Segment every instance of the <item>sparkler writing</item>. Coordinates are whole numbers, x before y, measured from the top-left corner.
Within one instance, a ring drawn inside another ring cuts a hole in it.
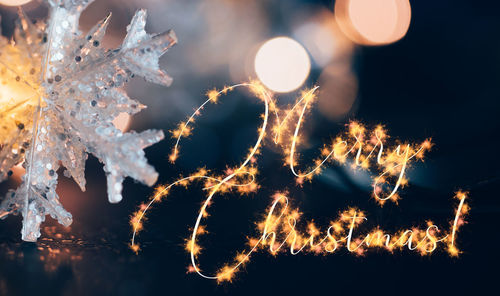
[[[314,222],[300,223],[301,212],[297,209],[291,209],[287,192],[276,192],[273,197],[265,219],[257,224],[257,231],[261,235],[247,239],[248,250],[237,254],[232,263],[226,264],[213,275],[208,275],[202,272],[197,262],[202,247],[197,243],[199,236],[206,234],[206,226],[201,222],[209,215],[208,210],[215,195],[230,192],[245,194],[259,190],[257,179],[258,172],[257,159],[266,140],[271,119],[274,116],[274,123],[270,128],[272,142],[283,150],[284,164],[289,167],[298,185],[310,180],[321,172],[328,163],[335,162],[345,165],[350,157],[354,168],[376,170],[380,172],[373,180],[372,198],[381,206],[388,202],[397,202],[400,198],[397,190],[409,184],[405,174],[412,162],[423,160],[425,154],[432,146],[431,140],[427,139],[420,143],[410,143],[395,141],[389,142],[386,130],[380,125],[370,129],[357,122],[350,122],[345,133],[337,136],[332,142],[323,146],[317,158],[313,160],[311,165],[299,168],[297,148],[303,140],[300,134],[300,130],[316,99],[317,87],[302,92],[295,104],[288,108],[280,109],[269,91],[258,82],[254,81],[225,87],[221,90],[212,90],[207,93],[208,98],[185,122],[181,122],[172,133],[176,143],[170,156],[170,161],[175,162],[179,155],[181,138],[189,136],[192,132],[192,125],[208,103],[216,103],[221,96],[239,87],[248,88],[264,105],[265,109],[262,115],[262,123],[258,131],[258,138],[241,164],[227,170],[221,175],[213,174],[203,168],[166,186],[159,186],[147,204],[142,204],[132,217],[130,222],[133,229],[131,247],[135,252],[139,251],[139,246],[135,240],[137,234],[143,227],[142,221],[152,204],[163,200],[174,185],[187,187],[195,181],[202,181],[208,194],[199,212],[191,237],[186,240],[186,249],[191,255],[191,264],[190,271],[198,273],[202,277],[219,281],[231,281],[238,270],[249,261],[254,252],[268,250],[272,255],[288,251],[293,255],[305,252],[320,254],[333,253],[343,247],[348,251],[357,255],[364,255],[368,249],[378,248],[392,252],[405,248],[423,255],[430,254],[443,245],[450,256],[458,256],[460,252],[455,244],[457,232],[465,222],[464,217],[470,209],[465,202],[468,193],[460,191],[456,192],[455,197],[458,201],[454,219],[450,221],[449,230],[441,229],[431,221],[427,221],[425,227],[415,227],[390,233],[378,227],[364,234],[358,234],[358,227],[367,219],[364,212],[356,208],[350,208],[340,213],[338,218],[331,221],[329,227],[322,233]]]

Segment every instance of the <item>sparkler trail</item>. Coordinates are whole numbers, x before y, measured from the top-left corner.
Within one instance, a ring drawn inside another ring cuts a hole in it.
[[[373,198],[381,206],[388,201],[397,202],[399,198],[398,190],[409,184],[405,174],[413,161],[422,161],[426,152],[432,148],[431,140],[427,139],[421,143],[413,143],[394,141],[388,142],[389,137],[383,126],[379,125],[370,130],[358,122],[350,122],[347,126],[347,130],[321,149],[318,157],[312,160],[313,164],[303,169],[298,169],[300,154],[296,151],[302,142],[300,130],[316,99],[317,87],[302,91],[297,101],[291,106],[282,110],[276,105],[271,92],[258,82],[252,81],[231,86],[227,86],[220,90],[210,90],[207,94],[208,99],[171,133],[176,142],[169,158],[174,163],[180,154],[180,140],[190,135],[193,130],[191,126],[208,103],[217,103],[220,97],[237,88],[241,87],[249,89],[252,94],[264,104],[261,126],[258,130],[258,138],[240,165],[227,169],[223,174],[217,175],[204,168],[186,177],[182,177],[170,184],[158,186],[155,192],[147,204],[141,204],[138,211],[133,214],[130,221],[133,232],[130,246],[133,251],[138,252],[140,248],[136,240],[137,233],[142,229],[146,214],[153,204],[162,200],[169,192],[172,187],[181,186],[186,188],[196,181],[204,182],[203,187],[208,193],[197,217],[190,239],[186,240],[185,248],[190,254],[192,267],[188,270],[198,273],[202,277],[220,282],[232,280],[236,271],[249,262],[251,254],[266,249],[274,255],[289,249],[292,255],[308,252],[316,254],[326,254],[333,253],[343,247],[349,252],[362,256],[370,249],[378,248],[391,252],[405,248],[423,255],[430,254],[436,250],[440,244],[445,244],[449,256],[458,256],[460,252],[455,245],[456,233],[465,222],[464,217],[469,210],[466,200],[467,193],[458,191],[455,196],[459,201],[454,220],[450,222],[449,231],[441,230],[429,220],[426,224],[426,228],[416,227],[389,234],[378,226],[364,235],[355,235],[354,231],[367,219],[364,213],[358,209],[351,208],[339,213],[339,217],[331,222],[325,233],[321,236],[318,226],[311,222],[305,228],[299,223],[302,213],[297,209],[290,209],[288,194],[284,192],[277,192],[273,197],[273,201],[264,220],[257,223],[257,232],[261,233],[260,237],[248,238],[249,251],[237,253],[232,264],[226,264],[214,275],[206,275],[196,263],[202,248],[197,242],[198,238],[207,233],[206,226],[201,221],[209,216],[208,210],[215,195],[234,192],[244,195],[259,190],[258,177],[257,158],[264,143],[271,113],[275,118],[275,122],[271,129],[273,133],[272,142],[283,150],[284,165],[288,166],[299,185],[319,174],[327,163],[334,162],[345,164],[349,157],[353,157],[352,168],[379,170],[379,175],[373,178]]]

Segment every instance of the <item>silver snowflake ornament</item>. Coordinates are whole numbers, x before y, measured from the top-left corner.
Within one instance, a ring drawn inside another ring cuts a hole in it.
[[[56,192],[59,166],[65,167],[64,175],[71,176],[85,191],[85,165],[87,153],[91,153],[103,163],[107,178],[107,190],[109,201],[115,204],[122,199],[122,183],[125,177],[131,177],[150,186],[156,182],[158,174],[147,162],[143,149],[161,140],[164,136],[161,131],[149,130],[140,133],[132,132],[123,133],[111,123],[122,111],[133,115],[145,107],[127,96],[122,86],[134,75],[143,76],[147,81],[169,86],[171,78],[159,68],[159,57],[178,41],[173,31],[152,35],[145,33],[146,12],[142,9],[136,13],[127,29],[127,34],[120,48],[113,50],[102,49],[101,42],[109,22],[110,15],[96,25],[85,35],[78,30],[79,15],[93,1],[89,0],[49,0],[50,12],[47,23],[32,23],[21,11],[14,35],[14,42],[9,42],[5,37],[0,38],[0,160],[1,179],[5,179],[10,169],[15,165],[23,162],[26,172],[19,187],[15,190],[9,191],[0,205],[0,218],[19,213],[23,215],[22,240],[35,242],[40,235],[40,225],[48,214],[66,227],[72,223],[72,215],[63,208]]]

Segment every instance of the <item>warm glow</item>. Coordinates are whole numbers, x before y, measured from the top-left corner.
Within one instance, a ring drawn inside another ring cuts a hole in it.
[[[327,9],[324,9],[319,12],[312,15],[307,20],[301,21],[294,27],[293,32],[294,37],[305,47],[317,66],[322,68],[328,65],[333,61],[336,65],[340,62],[350,64],[353,47],[352,41],[346,37],[340,29],[336,21],[333,13]],[[322,88],[325,85],[321,84]]]
[[[311,67],[309,57],[304,47],[294,40],[287,37],[277,37],[266,42],[261,46],[256,55],[255,60],[255,70],[258,77],[262,83],[270,89],[277,92],[290,92],[300,87],[306,79],[309,73]]]
[[[0,4],[10,6],[14,6],[23,5],[29,2],[31,2],[31,0],[0,0]]]
[[[39,94],[44,91],[40,88],[39,59],[33,59],[21,50],[11,44],[7,44],[2,47],[2,53],[0,61],[0,128],[2,131],[0,134],[0,147],[3,147],[2,165],[7,168],[13,168],[9,173],[16,182],[20,181],[20,177],[24,174],[24,168],[15,165],[21,163],[30,144],[29,139],[33,124],[33,115],[38,105],[45,106]],[[8,148],[12,154],[12,158],[5,157]]]
[[[379,45],[392,43],[404,37],[409,28],[411,17],[411,8],[408,0],[337,0],[335,7],[336,18],[341,28],[350,39],[357,43],[367,45]]]
[[[317,64],[321,66],[325,66],[333,57],[335,53],[337,40],[334,35],[329,28],[319,23],[307,23],[299,28],[296,33],[301,38],[299,38],[306,46],[308,50],[311,54]]]
[[[21,163],[11,168],[12,174],[11,178],[15,181],[15,182],[20,183],[22,179],[21,179],[22,177],[25,173],[25,168],[23,167],[23,163]]]
[[[126,132],[128,129],[130,125],[131,117],[128,113],[122,112],[113,120],[113,125],[118,129],[123,132]]]

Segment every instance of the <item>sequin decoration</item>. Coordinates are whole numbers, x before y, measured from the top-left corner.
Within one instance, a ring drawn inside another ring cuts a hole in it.
[[[23,215],[22,240],[35,242],[40,235],[40,225],[48,214],[66,227],[72,223],[72,215],[63,208],[56,193],[58,169],[64,167],[64,174],[71,177],[85,190],[85,163],[89,152],[102,161],[107,177],[107,190],[109,201],[115,204],[122,199],[122,183],[125,177],[131,177],[150,186],[156,182],[158,174],[147,162],[143,149],[161,140],[164,136],[162,131],[148,130],[140,133],[132,132],[123,133],[112,124],[113,119],[123,112],[134,114],[146,107],[128,97],[123,88],[124,84],[135,75],[144,77],[147,81],[168,86],[172,79],[159,68],[158,58],[178,41],[173,31],[152,35],[145,33],[146,11],[138,10],[127,29],[127,34],[120,48],[108,51],[102,47],[101,42],[110,19],[110,15],[96,25],[86,35],[78,30],[78,21],[81,13],[93,0],[50,0],[48,22],[32,22],[21,11],[14,35],[14,42],[0,36],[0,179],[5,179],[13,166],[23,162],[26,172],[18,188],[7,193],[0,206],[0,218],[19,213]]]

